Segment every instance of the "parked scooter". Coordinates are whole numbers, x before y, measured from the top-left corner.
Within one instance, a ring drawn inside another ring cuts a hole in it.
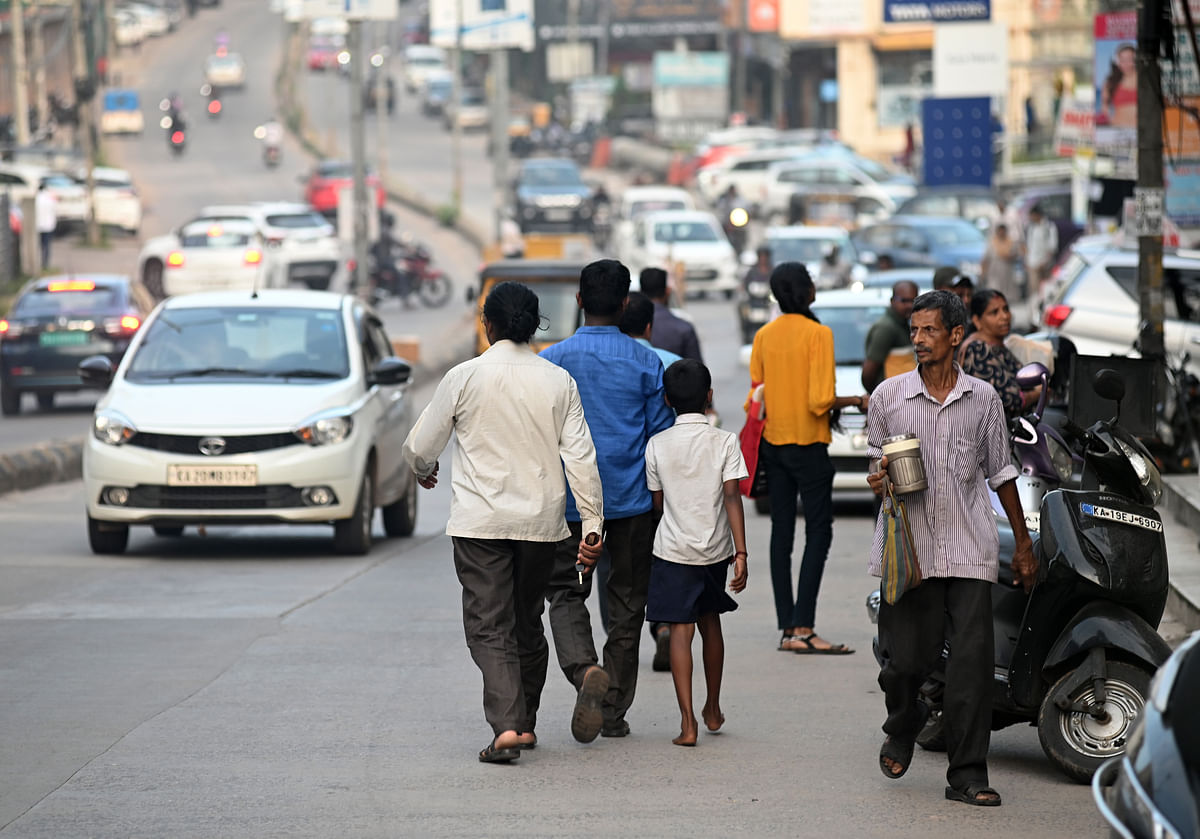
[[[1153,680],[1147,703],[1130,737],[1126,754],[1107,761],[1093,777],[1092,790],[1097,807],[1113,829],[1114,834],[1126,839],[1161,837],[1175,839],[1200,836],[1200,788],[1200,717],[1195,712],[1196,697],[1200,695],[1200,632],[1196,632],[1175,651]]]
[[[1087,782],[1103,762],[1124,752],[1134,723],[1146,703],[1151,676],[1171,652],[1156,630],[1168,595],[1167,559],[1161,519],[1152,507],[1162,495],[1161,475],[1147,449],[1118,422],[1125,389],[1120,376],[1107,368],[1095,375],[1095,393],[1118,404],[1117,418],[1098,421],[1085,430],[1068,421],[1063,430],[1083,464],[1080,490],[1058,489],[1045,494],[1040,507],[1041,528],[1033,547],[1042,572],[1030,595],[1013,585],[1011,561],[1015,542],[1010,529],[1000,527],[1000,574],[992,593],[995,640],[995,686],[992,716],[993,730],[1022,722],[1036,725],[1044,752],[1059,769],[1076,781]],[[916,742],[931,751],[944,748],[942,701],[944,670],[940,668],[921,689],[932,716]],[[867,599],[871,620],[878,620],[878,592]]]

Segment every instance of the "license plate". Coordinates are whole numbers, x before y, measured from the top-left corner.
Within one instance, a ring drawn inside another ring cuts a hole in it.
[[[257,465],[236,465],[218,466],[196,465],[169,465],[167,471],[167,486],[257,486]]]
[[[60,346],[79,346],[87,343],[89,339],[89,332],[74,330],[68,331],[42,332],[39,336],[39,345],[55,347]]]
[[[572,217],[572,211],[567,209],[549,209],[544,212],[547,221],[556,222],[562,222],[569,221]]]

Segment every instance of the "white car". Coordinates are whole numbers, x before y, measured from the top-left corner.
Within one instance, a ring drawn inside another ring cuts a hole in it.
[[[88,209],[86,190],[76,180],[60,172],[46,172],[41,178],[47,189],[55,198],[55,211],[59,228],[82,225],[87,221]]]
[[[867,278],[868,272],[865,266],[859,264],[857,251],[846,230],[836,226],[795,225],[766,228],[761,245],[770,248],[772,265],[791,261],[804,263],[818,289],[831,289],[857,281],[861,283]],[[846,267],[847,275],[839,276],[837,271],[826,262],[825,257],[831,247],[836,247],[839,252],[838,264]],[[742,261],[750,261],[745,256]]]
[[[763,184],[770,166],[778,162],[798,159],[813,152],[812,146],[792,146],[787,147],[756,149],[722,159],[719,163],[702,168],[696,175],[697,186],[703,197],[711,204],[716,202],[731,186],[735,187],[739,196],[754,205],[761,201]]]
[[[250,221],[227,220],[221,221],[199,220],[185,225],[178,230],[176,246],[167,254],[162,271],[161,293],[169,297],[202,291],[259,289],[268,287],[273,274],[269,253],[256,225]],[[160,290],[147,285],[151,293],[158,295]]]
[[[141,24],[146,37],[157,37],[167,34],[171,29],[170,19],[163,9],[146,4],[138,3],[126,3],[118,7],[118,11],[134,15]]]
[[[737,255],[714,215],[705,211],[668,210],[642,214],[634,223],[634,233],[630,245],[618,258],[627,265],[635,279],[645,267],[661,267],[671,273],[677,263],[682,265],[686,294],[721,292],[730,299],[739,285],[739,264]]]
[[[93,171],[94,190],[93,201],[97,220],[100,226],[118,228],[127,233],[134,235],[138,233],[142,219],[142,202],[132,182],[132,178],[126,170],[109,167],[96,167]],[[82,185],[86,182],[86,171],[76,171],[75,180]]]
[[[49,170],[42,166],[23,163],[0,163],[0,190],[8,194],[12,206],[19,208],[22,200],[35,197],[40,180],[48,174]]]
[[[89,542],[96,554],[119,554],[126,549],[130,525],[150,525],[159,537],[179,538],[188,525],[333,524],[335,551],[360,555],[370,550],[375,509],[382,506],[384,529],[389,536],[411,535],[416,523],[416,478],[400,456],[412,420],[407,388],[412,368],[395,356],[381,321],[371,309],[353,297],[322,292],[281,290],[252,295],[230,292],[193,295],[164,301],[146,321],[115,372],[108,358],[94,355],[79,366],[84,379],[109,388],[96,407],[82,457]]]
[[[348,291],[348,262],[350,255],[345,244],[337,236],[332,223],[306,203],[276,201],[237,205],[217,205],[204,207],[199,214],[204,219],[243,219],[254,223],[267,248],[272,272],[267,286],[278,288],[297,286],[315,290]]]
[[[139,46],[146,37],[145,28],[139,16],[129,11],[115,10],[110,17],[115,45],[119,47]]]
[[[480,88],[463,88],[460,92],[461,103],[454,102],[453,93],[443,108],[445,130],[452,130],[456,121],[461,129],[465,131],[486,129],[490,122],[490,110],[485,92]]]
[[[665,210],[693,210],[697,209],[694,199],[688,191],[679,187],[661,186],[630,186],[623,191],[618,205],[613,227],[612,239],[614,252],[621,252],[627,250],[633,238],[635,220],[644,213]]]
[[[446,52],[441,47],[421,44],[414,44],[406,47],[404,51],[404,83],[407,90],[416,93],[422,90],[425,80],[429,76],[448,69]]]
[[[880,221],[895,212],[899,204],[916,193],[916,187],[908,176],[896,175],[875,162],[842,153],[818,153],[801,159],[781,161],[770,165],[765,172],[757,194],[749,196],[762,217],[776,223],[785,222],[790,214],[792,196],[801,191],[843,196],[852,202],[855,226]]]
[[[204,74],[206,82],[213,87],[222,89],[229,88],[242,88],[245,83],[245,63],[238,53],[213,54],[206,59]]]

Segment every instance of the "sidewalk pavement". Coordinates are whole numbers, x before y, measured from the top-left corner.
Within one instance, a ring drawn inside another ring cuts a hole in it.
[[[1170,573],[1171,591],[1167,607],[1183,624],[1189,632],[1200,629],[1200,474],[1171,475],[1164,478],[1165,494],[1159,512],[1163,516]]]

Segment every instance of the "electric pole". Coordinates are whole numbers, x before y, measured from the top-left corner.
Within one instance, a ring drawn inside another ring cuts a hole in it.
[[[91,71],[87,58],[84,42],[84,29],[88,20],[84,14],[82,0],[72,0],[71,34],[75,100],[78,120],[77,127],[86,162],[85,192],[87,201],[87,209],[85,229],[85,243],[90,246],[99,245],[99,230],[94,211],[94,170],[96,162],[96,140],[93,103],[94,93]]]
[[[18,146],[28,145],[30,140],[29,121],[28,88],[29,77],[26,51],[23,0],[14,0],[11,4],[12,46],[12,56],[14,87],[13,92],[14,123],[15,141]]]
[[[508,52],[506,48],[498,48],[491,51],[492,119],[491,133],[494,192],[494,205],[496,240],[501,240],[508,198],[509,158],[509,83]]]
[[[351,146],[353,177],[353,245],[356,268],[354,280],[355,291],[361,294],[366,293],[369,285],[368,262],[368,207],[366,177],[364,90],[365,43],[363,21],[353,19],[349,24],[351,71]]]
[[[1160,55],[1161,38],[1165,35],[1174,39],[1174,32],[1164,33],[1163,0],[1141,0],[1138,24],[1137,82],[1137,185],[1135,190],[1136,212],[1139,251],[1138,280],[1140,319],[1139,347],[1142,357],[1157,358],[1164,354],[1163,317],[1163,248],[1162,225],[1165,207],[1163,167],[1163,115]]]
[[[455,46],[453,52],[453,75],[452,90],[453,114],[452,125],[452,196],[451,201],[456,219],[461,211],[462,181],[462,156],[461,152],[462,138],[461,116],[462,100],[462,63],[463,53],[462,49],[463,31],[463,0],[456,0],[455,27]]]
[[[43,7],[40,0],[34,0],[33,5],[31,58],[33,66],[34,103],[38,116],[39,130],[44,132],[49,116],[43,25]]]

